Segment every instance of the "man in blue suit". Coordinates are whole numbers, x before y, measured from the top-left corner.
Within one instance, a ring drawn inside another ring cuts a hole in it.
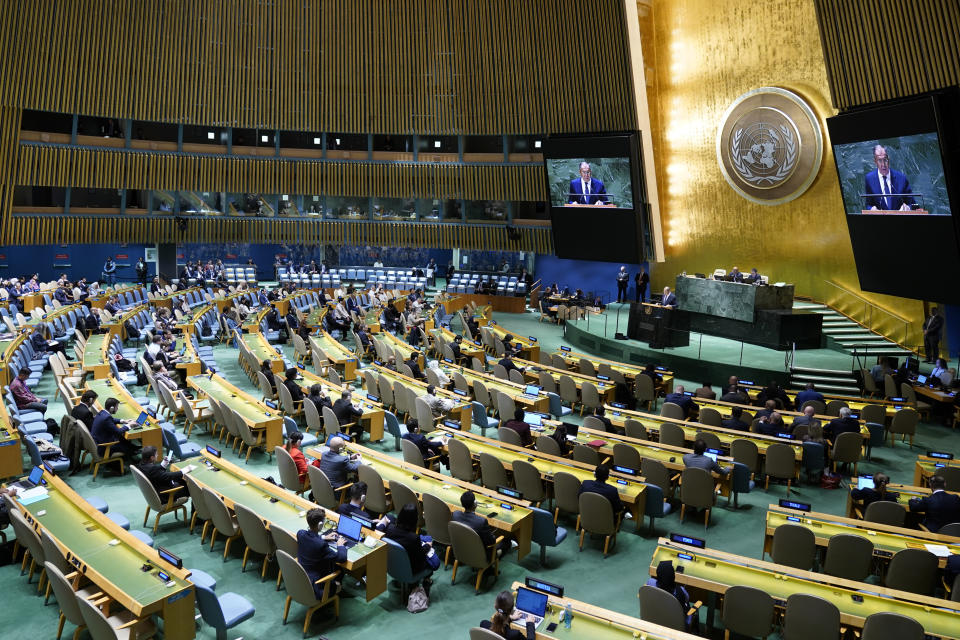
[[[592,177],[590,164],[586,162],[581,162],[579,169],[580,177],[573,179],[570,183],[570,188],[568,196],[569,203],[574,204],[598,204],[603,205],[608,203],[609,199],[606,194],[604,185],[602,181]]]
[[[866,174],[865,179],[864,193],[866,194],[865,206],[872,210],[894,210],[909,211],[914,203],[914,199],[908,195],[902,195],[911,193],[909,182],[905,175],[901,172],[890,168],[890,161],[885,148],[881,145],[875,145],[874,150],[874,158],[877,169]]]

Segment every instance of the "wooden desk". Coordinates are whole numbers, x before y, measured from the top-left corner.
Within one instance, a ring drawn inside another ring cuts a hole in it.
[[[660,430],[660,425],[667,423],[673,424],[681,428],[684,433],[684,440],[692,444],[696,438],[696,434],[700,432],[708,432],[717,435],[725,451],[729,452],[732,442],[739,439],[751,441],[757,446],[759,455],[765,456],[768,447],[772,444],[786,444],[793,449],[798,468],[802,461],[803,451],[802,443],[795,440],[769,436],[763,434],[722,428],[695,422],[687,422],[661,416],[635,411],[605,405],[606,416],[616,427],[625,428],[626,420],[631,419],[638,421],[646,428],[648,436],[652,436],[659,440]]]
[[[270,409],[217,374],[191,376],[186,380],[189,386],[206,396],[212,398],[236,411],[254,432],[265,430],[265,450],[271,455],[274,447],[283,445],[282,423],[283,414],[278,410]]]
[[[954,639],[960,637],[960,627],[957,623],[960,612],[960,603],[889,589],[872,584],[852,581],[708,549],[699,549],[677,544],[662,538],[653,556],[649,570],[650,576],[655,575],[657,564],[665,560],[672,561],[675,567],[683,567],[683,572],[676,572],[676,580],[690,589],[711,594],[723,594],[730,586],[743,585],[757,588],[769,594],[779,608],[783,608],[789,596],[796,593],[810,594],[824,599],[836,605],[840,611],[842,624],[861,630],[865,618],[873,613],[892,612],[908,616],[920,623],[928,635]],[[692,559],[680,558],[678,554],[685,554]],[[863,601],[853,601],[854,594]]]
[[[305,512],[318,506],[308,500],[262,479],[256,475],[222,458],[215,457],[203,450],[195,469],[189,474],[201,487],[205,487],[222,497],[226,506],[232,510],[237,503],[247,507],[261,518],[268,528],[278,527],[296,535],[297,531],[306,528]],[[381,534],[375,530],[364,528],[364,534],[378,540],[373,548],[360,543],[348,549],[346,561],[340,565],[355,578],[366,576],[366,601],[370,601],[385,591],[387,586],[387,545],[380,540]],[[340,517],[335,510],[324,509],[326,520],[335,524]],[[176,470],[186,465],[180,463],[170,468]],[[276,498],[277,502],[271,502],[271,498]],[[221,469],[215,473],[214,468]]]
[[[270,310],[270,306],[267,305],[251,312],[241,324],[241,333],[251,333],[260,331],[260,324],[263,319]]]
[[[440,367],[449,378],[453,379],[453,372],[460,373],[466,379],[472,391],[475,382],[479,381],[486,387],[491,396],[491,400],[496,407],[496,392],[502,392],[513,398],[516,404],[530,410],[549,414],[549,398],[542,391],[536,396],[524,394],[525,386],[482,373],[469,368],[451,366],[446,363],[441,363]]]
[[[367,398],[363,398],[358,404],[363,413],[360,417],[360,426],[367,432],[371,442],[378,442],[383,439],[385,417],[382,403],[372,401]],[[316,374],[305,369],[298,371],[302,377],[298,379],[298,384],[302,380],[301,389],[306,397],[309,393],[309,387],[319,383],[333,402],[340,398],[343,390],[348,389],[353,392],[349,387],[339,386],[332,383]]]
[[[422,372],[425,369],[426,361],[423,351],[408,344],[390,332],[383,332],[373,339],[386,343],[385,344],[390,348],[391,352],[398,351],[403,357],[404,362],[414,356]]]
[[[38,308],[44,308],[44,301],[43,296],[45,292],[36,292],[34,293],[20,295],[20,299],[23,305],[23,313],[26,315],[30,314],[33,309]],[[51,295],[51,300],[52,298],[52,292]]]
[[[532,361],[515,358],[516,364],[524,369],[523,377],[532,384],[539,384],[539,373],[544,372],[551,376],[555,383],[559,383],[560,376],[566,375],[572,379],[578,391],[582,391],[583,382],[591,383],[597,388],[599,396],[604,403],[616,401],[616,383],[612,381],[602,381],[594,376],[589,376],[570,370],[563,370],[541,364]]]
[[[310,345],[321,349],[329,361],[334,364],[343,381],[352,381],[356,379],[356,372],[358,364],[358,359],[354,352],[335,339],[327,332],[321,329],[315,334],[310,336]]]
[[[938,403],[951,404],[955,401],[956,392],[950,392],[937,389],[931,389],[930,387],[917,385],[912,385],[917,395],[921,395]]]
[[[645,367],[632,365],[618,361],[600,358],[596,356],[570,350],[570,352],[561,347],[555,353],[564,359],[569,369],[579,371],[579,364],[581,359],[589,361],[597,369],[599,364],[604,364],[621,373],[629,384],[633,384],[637,376],[642,373]],[[662,378],[661,388],[667,393],[673,393],[674,373],[666,368],[658,367],[656,371]]]
[[[23,457],[19,432],[13,426],[5,404],[0,403],[0,479],[13,478],[19,478],[23,472]]]
[[[640,440],[623,435],[597,431],[581,427],[578,431],[575,442],[579,444],[586,444],[593,441],[604,441],[603,445],[599,447],[598,452],[612,458],[614,446],[619,443],[625,444],[638,451],[642,458],[648,458],[659,461],[667,468],[680,474],[686,468],[682,456],[694,452],[689,449]],[[725,456],[718,456],[717,461],[722,467],[728,468],[732,471],[722,476],[714,472],[711,473],[722,495],[728,498],[731,494],[733,458]],[[538,437],[549,435],[542,431],[534,432]]]
[[[540,346],[538,342],[515,332],[511,331],[491,320],[487,325],[487,329],[502,340],[508,334],[513,336],[513,343],[522,346],[516,356],[524,359],[539,362]]]
[[[407,463],[397,458],[351,443],[347,443],[347,451],[361,454],[361,463],[377,471],[382,478],[386,489],[391,480],[403,483],[420,497],[425,493],[432,495],[447,504],[452,512],[463,510],[460,501],[462,494],[469,490],[477,495],[477,513],[485,514],[496,510],[496,516],[487,518],[491,527],[514,537],[518,544],[518,559],[522,559],[531,549],[533,515],[529,508],[529,502],[517,500],[473,484],[461,481],[449,476]],[[323,458],[320,449],[309,449],[306,453],[317,458]],[[498,507],[502,502],[514,506],[510,510]]]
[[[82,356],[81,362],[84,372],[92,375],[94,379],[103,379],[110,375],[111,369],[108,361],[107,351],[112,337],[112,333],[104,334],[93,334],[87,337]]]
[[[143,311],[148,310],[148,306],[144,304],[139,305],[127,310],[116,316],[114,316],[113,327],[107,334],[117,333],[122,341],[127,339],[125,322]]]
[[[199,287],[192,287],[190,288],[176,291],[170,295],[155,297],[152,301],[153,306],[166,308],[172,311],[175,306],[179,307],[187,293],[202,291]]]
[[[99,589],[140,620],[156,614],[164,620],[164,636],[172,640],[188,640],[195,637],[195,602],[193,586],[188,580],[190,573],[185,569],[179,569],[159,560],[157,552],[130,534],[75,493],[62,479],[46,472],[43,477],[47,482],[48,498],[24,506],[14,497],[14,501],[34,529],[46,531],[70,563]],[[161,570],[167,573],[174,584],[168,588],[157,574]],[[144,565],[150,565],[150,571],[141,571]],[[46,512],[42,517],[37,514],[42,510]]]
[[[923,548],[927,544],[948,546],[953,554],[960,554],[960,543],[957,538],[920,531],[816,512],[800,512],[770,504],[766,516],[766,527],[763,548],[763,555],[771,552],[774,533],[777,527],[786,524],[793,524],[809,529],[814,533],[817,546],[825,550],[833,536],[844,534],[858,535],[867,539],[874,545],[873,555],[883,561],[889,561],[896,552],[910,548]],[[941,569],[946,563],[946,558],[939,558]]]
[[[259,326],[257,331],[242,334],[241,339],[244,344],[252,353],[258,363],[269,362],[272,370],[275,374],[283,374],[285,369],[282,351],[278,353],[279,347],[275,347],[269,343],[264,335],[259,332]]]
[[[908,510],[907,518],[909,523],[911,516],[917,516],[922,519],[924,514],[915,512],[909,512],[909,499],[928,497],[932,494],[932,490],[926,487],[897,484],[887,484],[887,492],[897,494],[897,503]],[[854,484],[847,493],[846,513],[847,517],[852,518],[859,519],[864,516],[859,510],[861,505],[857,502],[853,500],[851,493],[852,489],[856,488]],[[949,493],[960,495],[960,492],[950,491]]]
[[[915,465],[913,482],[914,486],[926,487],[930,477],[936,475],[936,471],[941,467],[960,467],[960,460],[954,459],[950,460],[934,458],[923,455],[918,455]]]
[[[478,358],[481,362],[486,362],[486,353],[483,348],[482,344],[475,343],[463,336],[460,346],[460,350],[462,355],[469,359],[474,357]],[[453,342],[457,334],[445,327],[441,327],[430,332],[434,334],[440,333],[447,342]],[[438,357],[441,361],[443,359],[438,352]]]
[[[462,430],[469,431],[472,425],[472,407],[470,399],[438,387],[435,391],[436,396],[452,401],[454,405],[448,413],[453,419],[459,417]],[[418,397],[426,394],[428,383],[413,379],[404,375],[377,365],[372,366],[378,377],[385,376],[395,388],[396,384],[412,390]],[[380,397],[380,388],[372,390],[367,388],[367,392]],[[365,389],[368,385],[365,377],[362,381]]]
[[[323,318],[330,310],[330,306],[313,306],[302,322],[312,329],[322,327]]]
[[[176,341],[177,353],[183,352],[175,364],[175,368],[185,371],[186,378],[187,377],[201,374],[201,367],[202,363],[193,345],[193,341],[188,338],[180,338]]]
[[[99,395],[93,406],[99,411],[103,409],[103,405],[109,397],[116,398],[119,402],[118,409],[114,417],[117,421],[124,420],[136,420],[145,410],[119,381],[111,377],[102,379],[88,380],[85,388],[95,392]],[[163,441],[161,428],[157,419],[148,415],[147,420],[142,427],[132,427],[125,432],[124,436],[127,441],[140,440],[143,446],[153,446],[157,448],[158,454],[158,460],[163,454]]]
[[[903,406],[907,404],[906,401],[894,402],[884,399],[866,399],[856,396],[823,393],[825,403],[835,400],[840,400],[849,406],[854,412],[858,413],[862,412],[863,408],[868,405],[879,405],[885,408],[888,420],[892,418],[895,414],[898,406]],[[748,396],[751,400],[755,401],[761,390],[765,388],[763,385],[755,384],[748,384],[741,381],[740,386],[746,390]],[[784,390],[789,400],[796,406],[796,397],[800,391]]]
[[[762,408],[751,405],[723,402],[725,401],[693,397],[692,399],[699,408],[707,407],[715,409],[723,415],[730,415],[733,407],[739,407],[753,415]],[[794,419],[804,414],[797,411],[778,410],[776,411],[783,417],[785,422],[789,418]],[[861,434],[864,440],[869,440],[871,436],[869,430],[866,426],[865,421],[861,419],[859,422],[861,426]],[[814,416],[821,421],[824,429],[829,422],[837,417],[817,414]]]
[[[467,446],[473,458],[479,458],[479,453],[489,453],[499,460],[507,470],[511,470],[515,461],[521,460],[529,462],[540,472],[542,479],[551,484],[555,473],[562,471],[575,476],[581,481],[594,479],[595,467],[569,459],[549,455],[530,448],[519,447],[471,433],[455,431],[441,426],[438,431],[427,435],[432,438],[442,436],[448,439],[457,439]],[[633,516],[636,529],[640,529],[645,512],[646,486],[635,477],[611,472],[611,486],[616,488],[621,500]]]
[[[699,636],[661,626],[567,597],[559,598],[548,594],[546,621],[536,633],[537,640],[633,640],[639,638],[650,640],[698,640]],[[563,625],[563,616],[568,605],[572,611],[573,616],[571,627],[567,630]],[[545,631],[548,622],[557,622],[557,628],[549,633]],[[515,594],[518,588],[526,585],[515,581],[511,587]],[[514,622],[514,628],[524,632],[524,626]]]

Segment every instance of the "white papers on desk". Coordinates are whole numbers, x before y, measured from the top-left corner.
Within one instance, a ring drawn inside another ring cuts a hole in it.
[[[951,551],[948,547],[944,545],[930,544],[924,544],[925,548],[936,556],[939,557],[948,557],[953,555]]]
[[[16,497],[20,504],[25,506],[47,498],[48,496],[48,491],[46,487],[38,486],[27,490],[23,490],[18,492]]]

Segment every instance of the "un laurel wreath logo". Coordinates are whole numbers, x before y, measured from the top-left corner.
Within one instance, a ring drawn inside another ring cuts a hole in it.
[[[813,181],[820,167],[823,146],[821,130],[816,116],[804,100],[792,92],[774,87],[764,87],[740,96],[727,110],[718,131],[717,148],[718,162],[728,184],[744,198],[760,204],[778,204],[792,200],[802,194]]]

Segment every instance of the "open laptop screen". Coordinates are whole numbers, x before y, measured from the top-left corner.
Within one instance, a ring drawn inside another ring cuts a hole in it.
[[[542,618],[545,614],[548,600],[548,595],[523,587],[518,587],[516,600],[515,604],[516,608],[522,611]]]
[[[525,388],[523,393],[527,395],[538,395],[539,391],[539,387],[536,385],[527,385]]]
[[[341,516],[339,519],[337,529],[337,533],[354,541],[359,541],[362,528],[362,524],[360,521],[348,516]]]
[[[538,413],[530,412],[525,412],[524,416],[524,420],[528,425],[535,426],[542,426],[542,415]]]

